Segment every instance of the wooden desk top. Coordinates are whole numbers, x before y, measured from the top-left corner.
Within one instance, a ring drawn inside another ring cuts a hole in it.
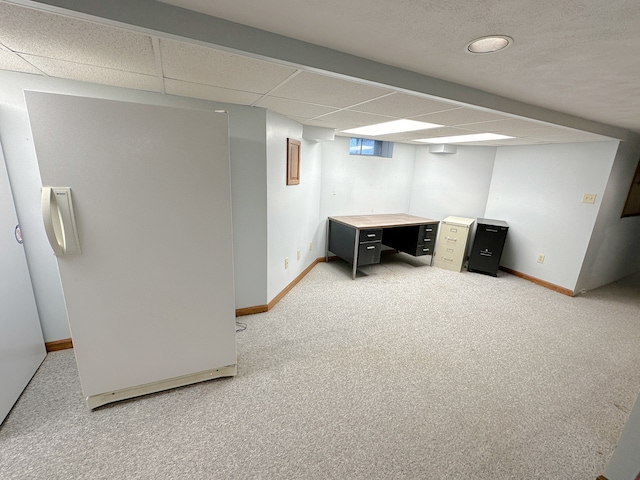
[[[395,214],[377,214],[365,215],[339,216],[327,217],[331,220],[360,229],[406,226],[416,225],[430,223],[440,223],[437,220],[400,213]]]

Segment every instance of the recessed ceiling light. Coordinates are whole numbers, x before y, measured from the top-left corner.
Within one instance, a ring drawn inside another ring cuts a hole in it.
[[[415,140],[415,141],[434,144],[447,143],[456,143],[475,142],[495,140],[515,138],[515,137],[491,133],[481,133],[477,134],[474,134],[444,137],[439,137],[420,139]]]
[[[387,122],[345,130],[342,131],[342,133],[354,134],[359,135],[376,136],[395,133],[415,131],[441,127],[443,125],[404,119]]]
[[[503,50],[513,43],[513,39],[510,37],[502,35],[490,35],[492,36],[487,36],[476,39],[470,42],[466,46],[466,50],[471,53],[475,54],[492,53]]]

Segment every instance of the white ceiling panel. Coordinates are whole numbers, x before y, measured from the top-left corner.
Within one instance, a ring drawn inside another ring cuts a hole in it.
[[[353,124],[344,122],[330,121],[323,121],[321,116],[319,119],[307,120],[304,121],[304,125],[314,126],[332,129],[334,128],[336,135],[350,136],[347,134],[340,134],[339,131],[343,130],[357,127],[358,125]]]
[[[404,138],[413,140],[418,139],[455,136],[459,135],[463,135],[472,133],[467,130],[459,128],[451,127],[441,127],[422,131],[420,135],[413,135],[409,132],[404,134],[401,134]]]
[[[0,49],[0,69],[20,72],[34,74],[43,74],[32,65],[18,55],[4,50]]]
[[[276,97],[285,98],[317,104],[342,108],[361,103],[393,92],[391,89],[381,88],[309,72],[303,72],[288,81],[269,94]]]
[[[455,104],[422,97],[409,95],[401,93],[395,93],[381,98],[379,98],[353,107],[350,109],[364,112],[395,116],[402,118],[407,118],[428,113],[443,111],[459,107]]]
[[[394,117],[385,116],[347,110],[339,110],[335,112],[318,118],[316,118],[326,122],[334,122],[356,126],[360,126],[369,125],[391,121],[395,119]]]
[[[49,76],[70,79],[99,84],[131,88],[142,90],[160,92],[161,88],[160,80],[154,76],[105,68],[46,58],[29,55],[22,55],[27,61]]]
[[[264,97],[253,105],[256,106],[268,109],[286,116],[299,118],[304,120],[320,116],[336,110],[330,107],[311,104],[297,101],[274,97]]]
[[[43,12],[8,4],[0,3],[0,42],[12,51],[61,60],[150,75],[154,75],[156,71],[152,42],[149,36],[117,28]]]
[[[165,92],[169,94],[194,98],[244,105],[250,105],[261,97],[259,94],[252,93],[229,89],[222,88],[170,79],[165,79]]]
[[[510,119],[511,117],[501,114],[468,108],[460,107],[446,111],[417,116],[413,120],[423,121],[454,126],[464,125],[483,122]],[[539,125],[535,124],[532,127],[533,129]]]
[[[254,93],[265,94],[296,72],[296,69],[196,45],[164,39],[160,39],[160,45],[163,73],[166,78]]]
[[[513,118],[509,119],[476,123],[465,124],[463,128],[479,132],[485,132],[507,134],[506,132],[516,131],[521,132],[528,130],[533,130],[550,125],[539,122]]]

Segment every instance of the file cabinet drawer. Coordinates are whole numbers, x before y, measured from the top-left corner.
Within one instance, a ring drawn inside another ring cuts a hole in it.
[[[451,264],[461,265],[464,259],[465,250],[464,246],[439,245],[436,254],[435,261],[440,261]]]

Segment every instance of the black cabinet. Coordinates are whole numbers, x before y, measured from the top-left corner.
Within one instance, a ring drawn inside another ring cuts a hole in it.
[[[476,232],[468,264],[468,271],[482,273],[494,276],[497,276],[501,258],[509,226],[506,222],[499,220],[494,220],[482,218],[478,218]]]

